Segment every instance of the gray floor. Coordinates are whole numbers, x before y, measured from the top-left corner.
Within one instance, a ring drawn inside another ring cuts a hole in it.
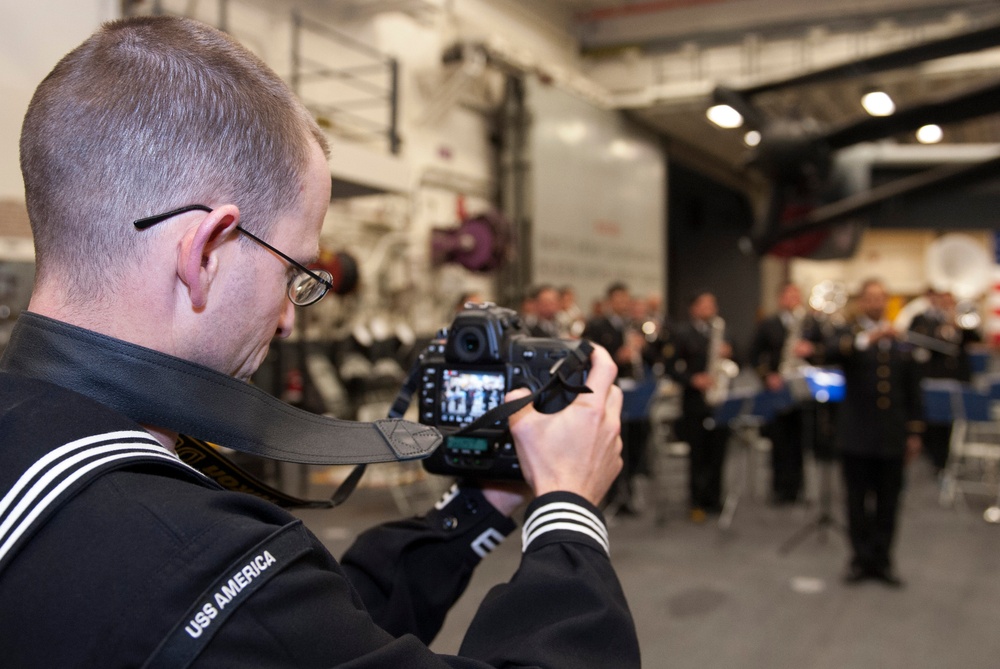
[[[612,519],[612,555],[635,617],[646,668],[846,668],[912,669],[950,667],[969,669],[1000,666],[1000,525],[990,525],[981,518],[985,502],[971,497],[966,508],[942,508],[938,503],[938,482],[922,461],[911,465],[896,554],[899,570],[908,586],[897,592],[872,582],[848,587],[839,581],[847,558],[846,540],[836,524],[817,529],[812,523],[819,517],[817,472],[810,464],[810,505],[778,509],[744,493],[728,531],[714,524],[696,525],[685,520],[683,509],[683,461],[678,459],[666,469],[667,489],[647,490],[648,498],[659,500],[660,515],[651,508],[637,518]],[[388,491],[363,490],[344,509],[300,514],[339,556],[359,529],[399,514]],[[455,652],[478,601],[494,583],[508,579],[518,565],[519,545],[514,535],[484,562],[432,647],[441,652]],[[767,474],[760,462],[752,479],[744,478],[743,458],[731,457],[730,490],[751,479],[761,491]],[[839,486],[833,481],[833,517],[841,518]],[[805,527],[798,543],[788,544]]]

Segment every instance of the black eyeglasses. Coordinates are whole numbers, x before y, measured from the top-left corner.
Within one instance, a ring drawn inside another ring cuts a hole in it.
[[[237,226],[237,230],[251,239],[274,253],[299,270],[296,274],[289,279],[287,290],[287,295],[293,304],[300,306],[309,306],[323,298],[332,287],[332,275],[328,272],[321,270],[311,270],[274,247],[241,227]],[[195,204],[186,206],[163,213],[135,220],[134,225],[137,230],[144,230],[175,216],[192,211],[212,212],[212,208],[204,205]]]

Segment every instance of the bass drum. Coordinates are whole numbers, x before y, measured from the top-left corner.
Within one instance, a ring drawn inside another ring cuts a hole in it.
[[[988,287],[990,283],[993,264],[992,259],[986,248],[969,235],[958,233],[949,233],[938,238],[931,243],[926,253],[926,267],[929,283],[934,290],[951,292],[958,301],[971,300],[980,296]]]

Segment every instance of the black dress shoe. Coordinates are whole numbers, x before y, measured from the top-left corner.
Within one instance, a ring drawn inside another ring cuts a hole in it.
[[[861,565],[857,564],[850,564],[843,578],[844,584],[852,585],[860,583],[870,578],[873,576],[872,572]]]
[[[879,569],[874,572],[874,577],[883,584],[891,588],[898,589],[905,587],[905,582],[896,574],[892,568],[882,568],[884,569]]]

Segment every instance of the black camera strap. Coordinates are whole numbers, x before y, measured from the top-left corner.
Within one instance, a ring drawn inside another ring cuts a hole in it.
[[[541,387],[529,395],[502,404],[487,411],[470,423],[462,427],[456,434],[460,435],[469,434],[484,428],[494,428],[525,407],[541,398],[545,393],[557,389],[567,391],[575,395],[592,393],[593,392],[588,386],[575,384],[568,380],[562,371],[566,357],[556,362],[550,371],[550,379]]]
[[[160,427],[249,454],[289,462],[329,465],[362,464],[426,458],[443,440],[436,428],[398,419],[385,419],[369,423],[347,421],[310,413],[291,406],[248,383],[185,360],[26,311],[20,315],[0,363],[3,371],[47,381],[83,394],[131,418],[139,424]],[[362,473],[355,471],[344,486],[355,485]]]
[[[550,370],[550,377],[547,383],[527,396],[501,404],[487,411],[470,423],[462,427],[454,436],[459,436],[472,433],[483,428],[494,428],[525,407],[541,398],[547,392],[558,389],[577,395],[593,393],[589,387],[571,382],[564,373],[563,369],[566,357],[557,361]],[[420,378],[421,361],[418,360],[411,370],[389,412],[390,417],[398,418],[404,415],[410,404]]]
[[[284,508],[332,508],[344,502],[355,489],[365,470],[366,465],[357,465],[341,483],[329,499],[312,500],[299,498],[266,484],[224,455],[218,447],[186,435],[179,435],[173,449],[180,460],[227,490],[253,495]]]

